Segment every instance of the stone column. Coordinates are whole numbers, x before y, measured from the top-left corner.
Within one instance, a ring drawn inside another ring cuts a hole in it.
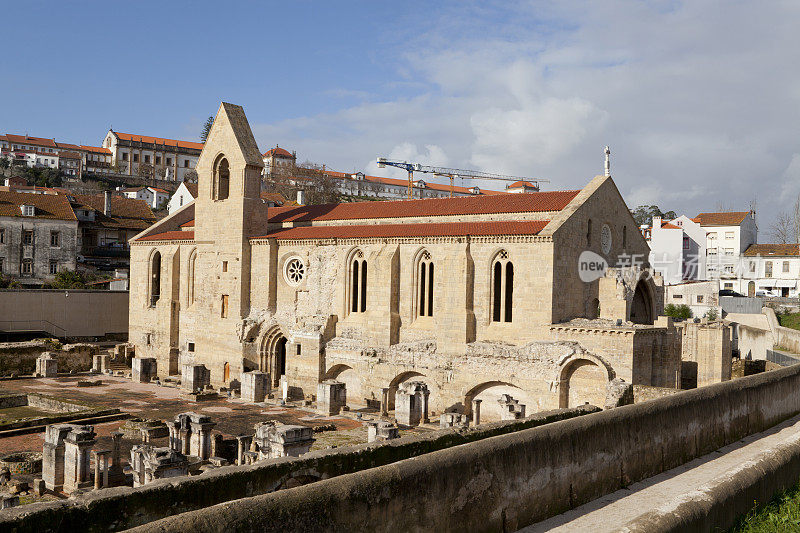
[[[111,433],[112,441],[111,462],[109,476],[112,483],[115,485],[121,484],[124,480],[124,474],[121,459],[121,441],[123,434],[120,432]],[[107,483],[106,486],[110,486]]]
[[[92,426],[73,426],[65,441],[64,488],[64,492],[71,493],[78,489],[90,486],[90,456],[91,448],[95,443],[95,433]]]
[[[286,376],[284,375],[285,376],[281,376],[280,381],[281,386],[282,398],[284,402],[288,401],[288,396],[289,398],[288,391],[288,380]]]
[[[247,451],[249,451],[253,437],[252,435],[243,435],[236,437],[237,441],[237,459],[236,464],[240,465],[244,464],[244,456]]]
[[[388,408],[389,392],[389,388],[382,388],[381,405],[381,413],[380,411],[381,416],[388,416]]]
[[[472,399],[472,405],[473,425],[476,426],[480,424],[480,408],[482,400],[478,399]]]
[[[101,452],[93,451],[92,454],[94,457],[94,489],[97,490],[102,488],[101,480],[100,457]]]
[[[219,433],[215,433],[211,432],[211,456],[216,457],[221,457],[221,455],[223,444],[223,435]]]
[[[430,393],[426,386],[422,391],[422,406],[421,413],[422,423],[430,423],[428,408],[429,398]]]
[[[190,455],[190,429],[179,429],[180,439],[180,452],[184,455]]]
[[[71,430],[72,426],[68,424],[54,424],[46,427],[45,440],[43,447],[43,454],[42,477],[45,483],[46,488],[53,491],[61,491],[63,487],[64,477],[65,446],[64,441]]]

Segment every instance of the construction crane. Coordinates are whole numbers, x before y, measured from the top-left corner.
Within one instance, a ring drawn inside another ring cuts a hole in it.
[[[524,181],[533,183],[538,191],[539,183],[549,183],[549,180],[538,178],[529,178],[505,175],[472,170],[456,169],[452,168],[423,165],[416,163],[410,163],[406,161],[396,161],[385,158],[377,158],[377,164],[379,168],[391,167],[400,168],[406,170],[408,175],[407,197],[411,200],[413,193],[413,178],[414,172],[428,173],[437,176],[446,177],[450,179],[450,197],[453,197],[454,183],[455,178],[468,179],[497,180],[511,182]]]

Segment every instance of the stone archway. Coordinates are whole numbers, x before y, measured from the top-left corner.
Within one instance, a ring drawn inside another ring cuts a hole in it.
[[[587,403],[603,408],[607,391],[608,379],[606,371],[594,362],[588,359],[576,359],[569,362],[562,370],[559,388],[559,408],[574,407]]]
[[[286,349],[287,339],[276,324],[266,331],[262,338],[259,356],[259,370],[270,374],[273,388],[280,386],[280,377],[286,374],[286,360],[287,354]]]
[[[630,321],[637,324],[643,324],[652,325],[654,321],[653,316],[654,305],[653,304],[653,297],[647,284],[644,280],[640,280],[636,286],[631,306],[630,317]]]
[[[424,374],[413,371],[408,371],[400,374],[390,381],[387,402],[388,406],[388,410],[395,410],[395,395],[401,383],[413,378],[418,377],[425,378]]]

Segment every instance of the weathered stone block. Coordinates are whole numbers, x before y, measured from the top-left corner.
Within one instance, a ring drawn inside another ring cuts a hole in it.
[[[270,390],[270,375],[266,373],[257,371],[245,372],[241,374],[241,399],[248,402],[257,403],[263,402]]]
[[[317,388],[317,411],[328,416],[339,414],[342,408],[346,406],[347,400],[345,383],[333,380],[326,380],[319,384]]]
[[[148,383],[157,376],[157,364],[155,358],[141,357],[135,357],[131,360],[132,368],[131,376],[133,382],[140,383]]]
[[[37,358],[36,365],[36,375],[40,377],[55,377],[57,374],[58,363],[54,355],[50,352],[44,352]]]
[[[413,381],[402,384],[398,389],[395,395],[395,415],[398,423],[408,426],[415,426],[421,423],[428,423],[428,398],[430,393],[427,386],[424,382]]]

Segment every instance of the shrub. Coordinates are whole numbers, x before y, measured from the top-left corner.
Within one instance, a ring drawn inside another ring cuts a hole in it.
[[[664,314],[673,318],[677,320],[685,320],[693,317],[691,309],[685,304],[676,305],[672,304],[667,304],[664,309]]]

